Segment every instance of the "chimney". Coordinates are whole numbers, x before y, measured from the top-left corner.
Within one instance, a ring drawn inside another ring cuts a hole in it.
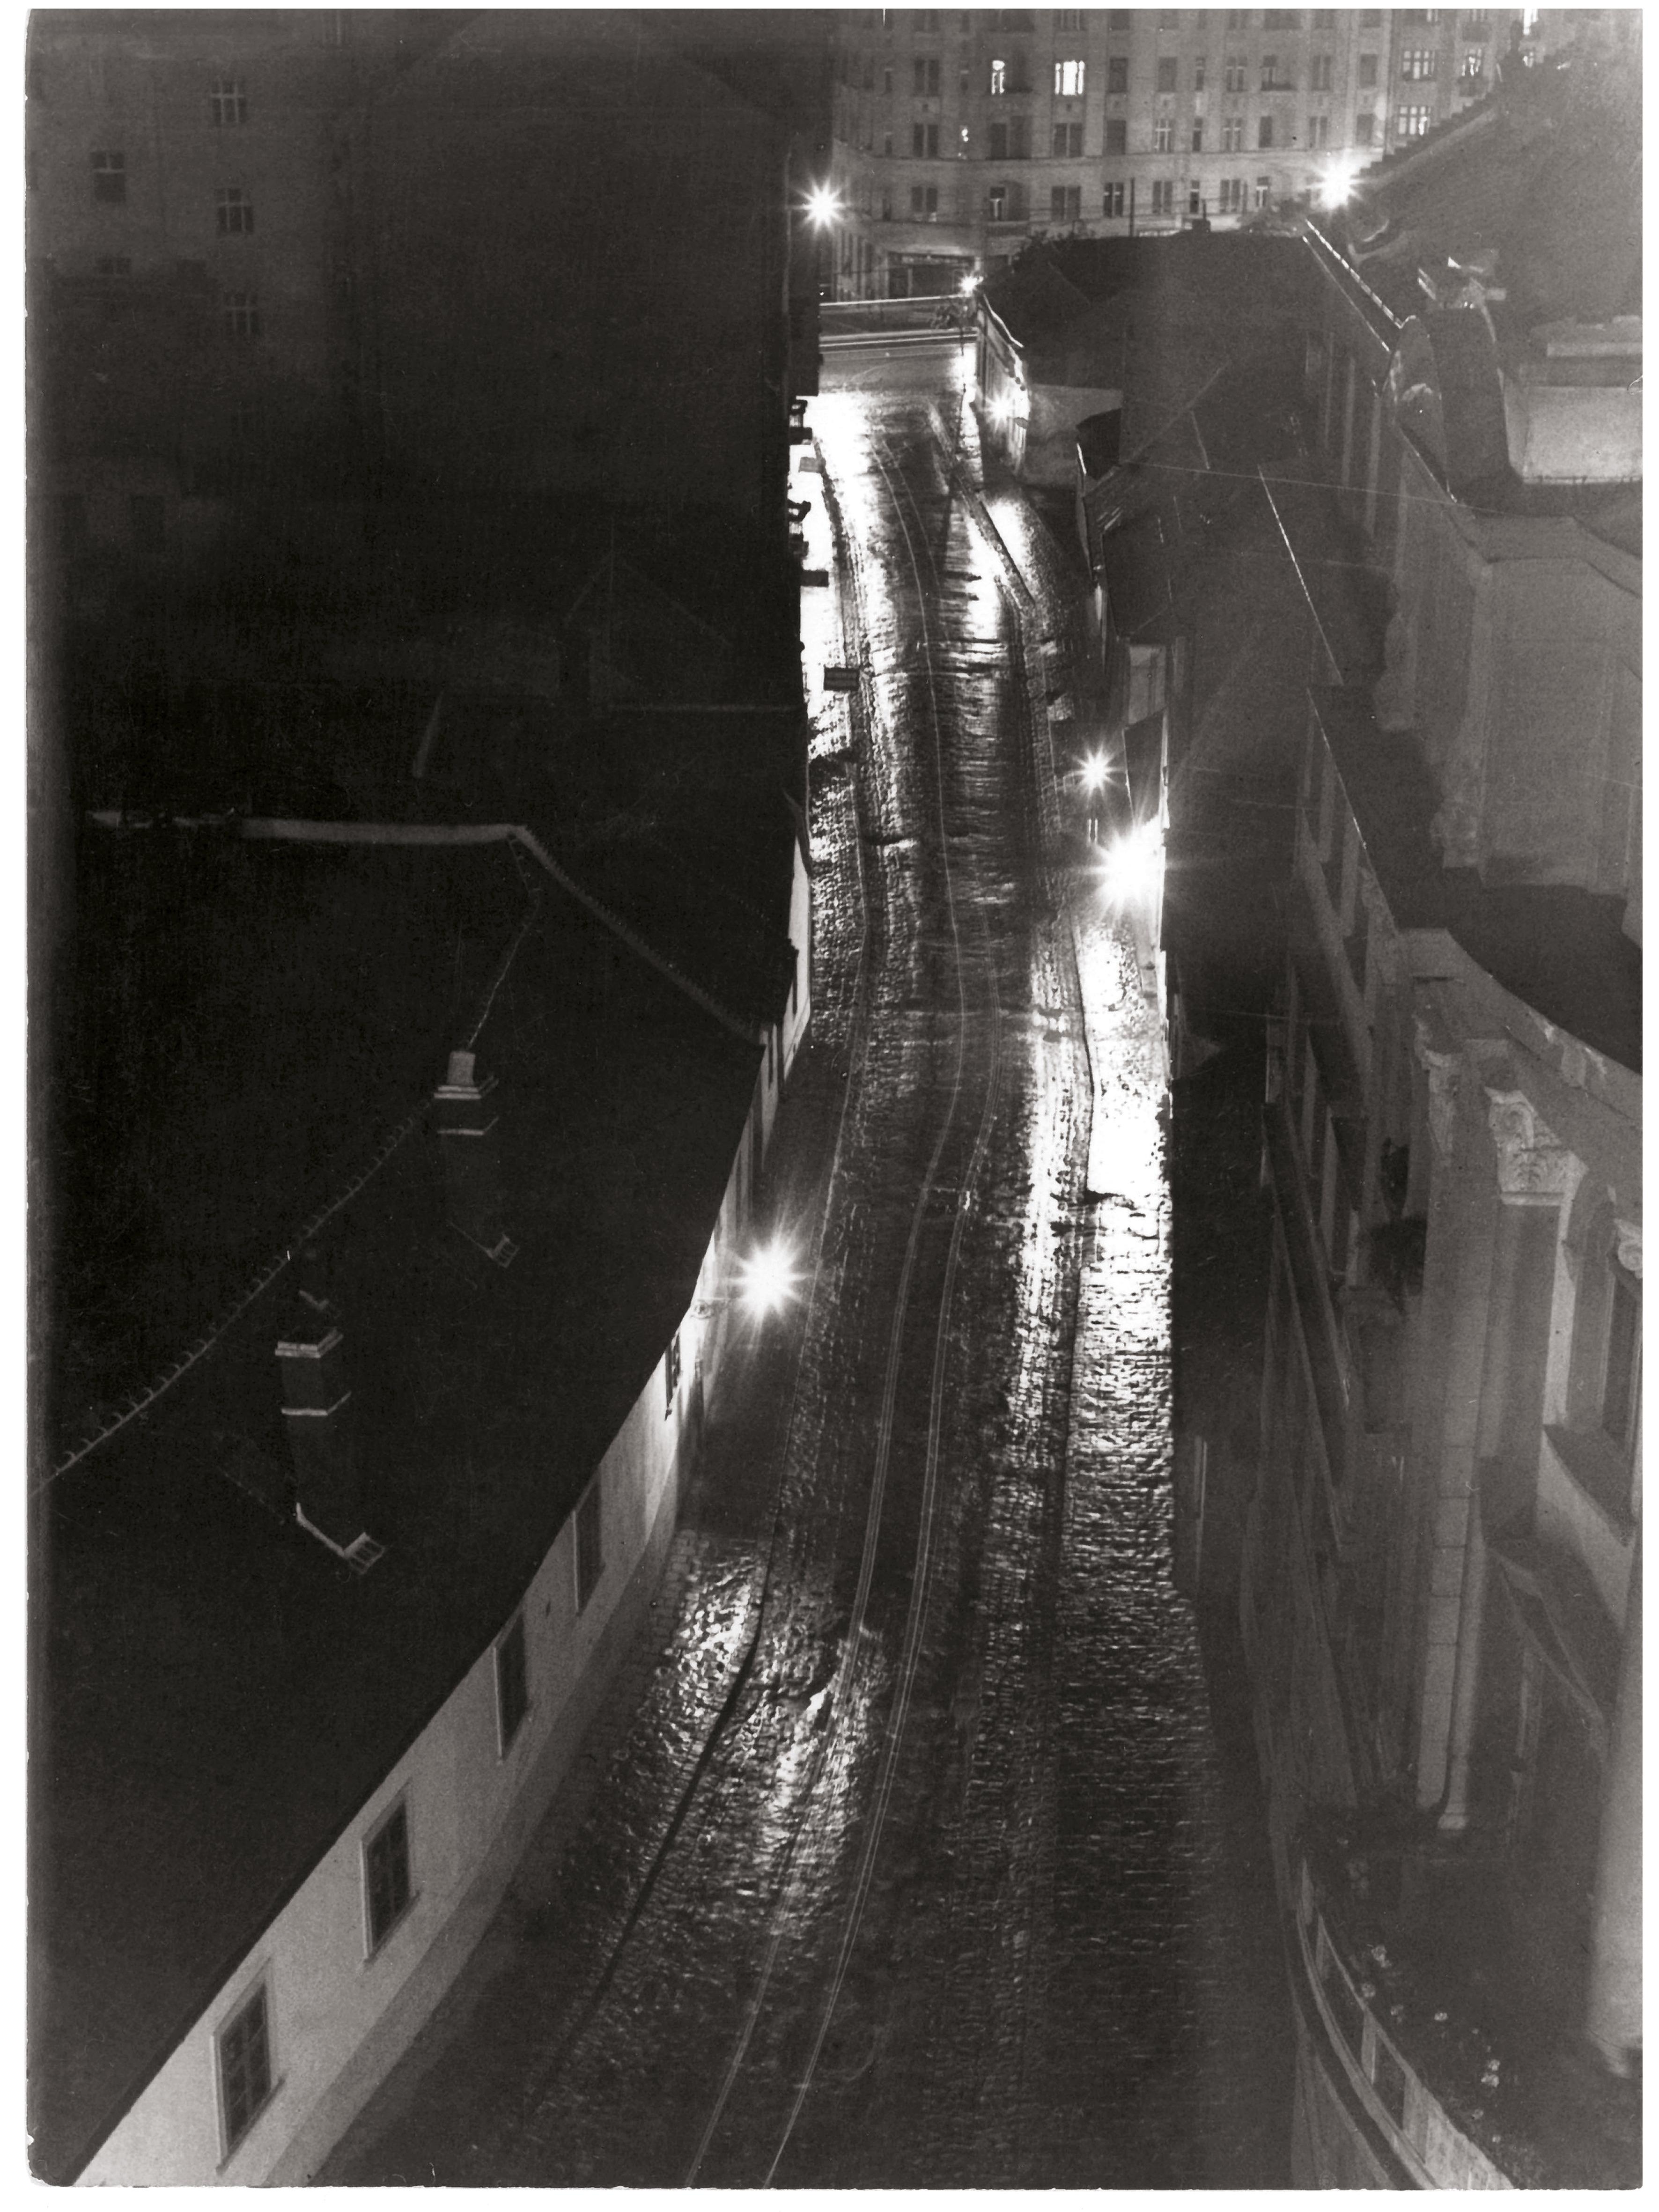
[[[292,1457],[300,1522],[338,1553],[349,1557],[370,1542],[364,1528],[343,1354],[343,1340],[334,1304],[325,1297],[301,1286],[276,1347],[283,1393],[283,1418]]]
[[[476,1058],[471,1051],[456,1051],[450,1054],[446,1079],[434,1092],[435,1119],[443,1160],[448,1223],[471,1244],[500,1268],[508,1267],[518,1249],[507,1234],[503,1224],[496,1112],[490,1100],[496,1084],[493,1075],[478,1081]]]

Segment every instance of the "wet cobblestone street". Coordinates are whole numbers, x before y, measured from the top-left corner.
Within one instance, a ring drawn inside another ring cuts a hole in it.
[[[954,344],[933,349],[915,389],[828,389],[812,406],[840,592],[815,601],[806,648],[813,718],[814,1014],[762,1193],[762,1215],[794,1243],[799,1291],[711,1404],[707,1446],[653,1619],[662,1625],[587,1747],[588,1776],[545,1825],[480,1953],[319,2179],[340,2183],[850,2186],[1272,2186],[1289,2182],[1290,2023],[1263,1819],[1236,1711],[1214,1715],[1197,1615],[1170,1584],[1170,1246],[1158,1016],[1144,1000],[1130,932],[1068,866],[1058,823],[1040,641],[1073,635],[1073,592],[1029,511],[1006,491],[980,499],[979,446]],[[850,702],[818,690],[826,660],[863,670]]]

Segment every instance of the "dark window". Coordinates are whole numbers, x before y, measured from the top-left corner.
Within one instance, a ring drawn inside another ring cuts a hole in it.
[[[913,64],[913,97],[937,97],[940,89],[940,64],[938,58],[916,58]]]
[[[226,2155],[238,2146],[270,2098],[272,2090],[266,1985],[262,1982],[233,2014],[218,2035],[219,2073]]]
[[[1194,58],[1194,91],[1200,92],[1206,89],[1206,57],[1200,54]]]
[[[987,197],[988,219],[993,222],[1000,222],[1007,219],[1008,200],[1008,188],[1005,185],[994,185],[989,189]]]
[[[1060,9],[1056,12],[1056,27],[1062,32],[1079,32],[1083,27],[1083,11],[1079,9]]]
[[[1159,153],[1168,153],[1173,150],[1174,133],[1174,118],[1166,115],[1159,117],[1155,120],[1153,138],[1154,150]]]
[[[1325,113],[1309,118],[1310,146],[1316,151],[1327,149],[1329,142],[1329,117]]]
[[[1123,118],[1107,118],[1104,128],[1104,152],[1108,155],[1121,155],[1127,154],[1127,121]]]
[[[1108,57],[1106,89],[1109,94],[1125,94],[1128,88],[1128,57],[1118,55]]]
[[[1103,216],[1109,219],[1121,218],[1125,211],[1125,184],[1119,179],[1105,184],[1103,193]]]
[[[989,159],[999,161],[1008,159],[1008,126],[1003,123],[994,123],[989,127]]]
[[[258,337],[260,327],[257,294],[246,292],[232,292],[223,295],[222,301],[222,314],[227,334],[236,339],[251,339]]]
[[[1190,216],[1198,216],[1203,214],[1203,196],[1201,185],[1196,181],[1189,183],[1188,202],[1188,211]]]
[[[1194,119],[1191,130],[1191,151],[1194,153],[1201,153],[1203,149],[1203,122],[1199,119]]]
[[[1608,1311],[1607,1361],[1601,1400],[1601,1425],[1605,1432],[1623,1448],[1633,1442],[1640,1340],[1641,1298],[1635,1278],[1615,1262],[1612,1271],[1611,1299]]]
[[[939,152],[939,125],[915,124],[912,131],[912,154],[914,158],[937,158]]]
[[[126,181],[124,151],[94,151],[91,157],[94,201],[112,204],[125,204],[126,198]]]
[[[377,1950],[399,1922],[411,1901],[407,1806],[401,1801],[368,1839],[364,1847],[364,1865],[370,1954]]]
[[[125,255],[104,255],[97,258],[96,270],[100,276],[113,278],[123,278],[131,276],[131,258]]]
[[[210,96],[210,110],[214,125],[221,127],[244,125],[247,119],[247,104],[244,82],[237,79],[224,79],[215,82]]]
[[[1374,53],[1365,53],[1359,56],[1358,69],[1358,83],[1362,88],[1375,88],[1377,82],[1378,69],[1378,56]]]
[[[597,1478],[580,1501],[575,1516],[575,1558],[577,1610],[585,1608],[603,1573],[600,1484]]]
[[[1078,123],[1055,125],[1053,133],[1053,155],[1057,158],[1079,158],[1083,154],[1083,126]]]
[[[1244,89],[1246,63],[1243,56],[1228,55],[1224,66],[1224,89],[1230,93],[1242,93]]]
[[[1079,222],[1081,216],[1081,190],[1079,185],[1051,187],[1051,221],[1057,223]]]
[[[215,198],[218,234],[222,236],[252,234],[254,229],[254,213],[249,196],[240,186],[216,189]]]
[[[495,1673],[500,1751],[506,1753],[527,1712],[529,1705],[524,1618],[522,1613],[518,1613],[495,1647]]]
[[[927,219],[936,216],[938,210],[938,187],[916,185],[910,189],[910,212],[914,218]]]
[[[1173,94],[1176,88],[1177,63],[1176,57],[1159,57],[1157,64],[1157,75],[1156,88],[1158,93]]]
[[[1321,53],[1313,57],[1310,68],[1310,89],[1316,91],[1329,91],[1332,86],[1333,57],[1328,53]]]
[[[1273,144],[1273,118],[1269,115],[1260,117],[1258,129],[1258,149],[1270,149]]]
[[[1152,211],[1154,216],[1169,216],[1174,213],[1174,191],[1173,179],[1153,180],[1152,189]]]

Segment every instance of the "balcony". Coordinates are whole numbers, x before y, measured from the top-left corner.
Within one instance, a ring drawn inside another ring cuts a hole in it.
[[[1632,2187],[1640,2180],[1640,2089],[1576,2058],[1552,1995],[1522,1973],[1505,1900],[1504,1863],[1492,1846],[1474,1837],[1446,1838],[1413,1816],[1381,1810],[1317,1813],[1308,1820],[1295,1851],[1296,1906],[1292,1964],[1297,2001],[1323,2069],[1385,2146],[1395,2186],[1480,2189],[1553,2186]]]

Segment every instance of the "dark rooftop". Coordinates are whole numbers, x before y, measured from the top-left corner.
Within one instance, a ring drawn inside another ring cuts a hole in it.
[[[1590,1048],[1638,1073],[1641,1068],[1641,951],[1623,933],[1624,899],[1599,896],[1570,886],[1486,886],[1472,870],[1446,871],[1429,835],[1429,823],[1440,801],[1431,776],[1409,735],[1379,729],[1364,695],[1352,690],[1319,690],[1311,696],[1395,921],[1401,928],[1443,928],[1499,984]]]
[[[295,1279],[287,1268],[168,1389],[38,1496],[43,1654],[33,1708],[32,2110],[38,2170],[59,2180],[76,2172],[240,1956],[477,1657],[545,1550],[648,1375],[691,1292],[752,1091],[757,1057],[503,845],[480,851],[291,848],[178,830],[103,833],[99,911],[116,913],[138,881],[176,872],[179,908],[111,961],[112,1037],[159,988],[170,1009],[165,1036],[145,1062],[145,1111],[131,1130],[145,1200],[105,1288],[146,1353],[171,1359],[372,1162],[402,1119],[418,1110],[489,1001],[477,1049],[500,1084],[504,1179],[518,1255],[506,1273],[454,1265],[433,1138],[421,1119],[318,1237],[344,1328],[380,1562],[360,1581],[280,1510],[287,1462],[274,1345]],[[744,917],[724,940],[758,999],[774,994],[787,915],[790,814],[781,791],[793,726],[763,744],[743,720],[710,715],[641,738],[641,754],[682,744],[714,767],[684,830],[727,801],[725,864],[750,855],[738,893],[702,901]],[[111,1315],[92,1359],[109,1398],[154,1376]],[[85,1204],[71,1317],[95,1305],[109,1200]],[[671,935],[684,868],[657,890],[656,921]],[[137,1173],[117,1144],[106,1179]],[[59,1391],[58,1449],[75,1410]]]

